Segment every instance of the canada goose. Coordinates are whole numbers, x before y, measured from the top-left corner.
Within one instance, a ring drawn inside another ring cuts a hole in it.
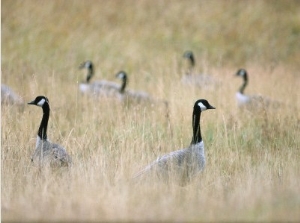
[[[52,167],[69,166],[71,163],[71,158],[63,147],[57,144],[50,142],[47,137],[47,128],[50,112],[50,108],[48,99],[44,96],[38,96],[32,101],[27,104],[31,105],[35,105],[43,108],[43,115],[38,132],[36,144],[36,148],[32,156],[31,161],[36,164],[42,164],[49,165]]]
[[[118,91],[119,87],[119,85],[113,82],[104,80],[99,81],[95,81],[91,83],[90,82],[90,81],[94,74],[94,68],[93,63],[89,60],[84,62],[79,66],[79,69],[87,68],[87,75],[86,82],[82,83],[80,83],[79,88],[82,93],[87,93],[92,94],[98,96],[109,96],[112,94],[113,94]]]
[[[19,105],[23,104],[23,101],[21,97],[14,92],[11,88],[4,84],[1,84],[1,103],[4,104],[19,104]]]
[[[244,69],[239,69],[235,75],[243,78],[243,83],[236,94],[236,98],[238,106],[242,108],[252,109],[256,109],[268,107],[273,106],[275,107],[279,105],[280,103],[277,101],[258,95],[246,95],[245,96],[244,91],[248,83],[248,74],[246,70]]]
[[[189,67],[187,72],[186,73],[182,78],[182,82],[187,85],[194,86],[199,86],[205,88],[209,88],[213,86],[218,84],[218,83],[212,76],[204,74],[194,74],[193,71],[196,62],[195,59],[194,55],[192,51],[186,51],[183,56],[183,57],[187,59],[189,63]]]
[[[124,71],[119,71],[115,76],[120,79],[122,80],[122,84],[120,85],[118,94],[116,95],[119,100],[126,104],[130,101],[138,103],[147,103],[152,105],[157,105],[164,110],[166,119],[169,127],[170,127],[170,114],[169,105],[168,101],[161,99],[155,99],[145,92],[141,91],[136,91],[125,89],[127,84],[128,78],[127,73]]]
[[[116,75],[116,77],[122,80],[122,83],[120,87],[119,88],[119,93],[117,97],[121,100],[123,101],[125,100],[126,102],[130,100],[140,103],[141,102],[149,102],[153,104],[163,104],[167,113],[166,112],[166,117],[169,117],[169,105],[167,101],[165,100],[160,99],[156,99],[152,97],[147,93],[142,91],[136,91],[125,89],[127,84],[128,78],[127,73],[124,71],[119,71]]]
[[[158,158],[158,159],[136,174],[134,178],[140,177],[146,174],[156,174],[160,178],[166,181],[175,180],[175,182],[182,186],[183,186],[190,182],[198,173],[204,169],[205,165],[205,159],[204,144],[202,140],[200,125],[200,120],[201,112],[210,109],[216,109],[209,104],[207,100],[201,99],[195,102],[193,110],[192,120],[193,134],[191,143],[189,147],[187,148],[175,151]]]
[[[122,100],[126,99],[127,100],[134,100],[138,102],[144,101],[148,101],[153,100],[150,95],[145,92],[141,91],[136,91],[125,89],[127,84],[128,78],[127,73],[124,71],[119,71],[116,75],[116,77],[122,80],[122,83],[120,87],[119,88],[119,98]]]

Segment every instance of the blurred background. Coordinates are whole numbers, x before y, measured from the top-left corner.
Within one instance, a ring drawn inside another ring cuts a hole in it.
[[[144,70],[145,73],[158,63],[163,63],[167,66],[171,67],[180,60],[185,50],[193,50],[199,62],[199,68],[203,65],[201,61],[205,61],[206,67],[246,67],[249,63],[268,68],[283,64],[297,70],[299,65],[300,5],[299,1],[238,1],[234,0],[224,1],[175,1],[171,3],[167,1],[83,1],[31,1],[4,1],[2,3],[2,81],[10,81],[10,77],[14,71],[11,64],[15,66],[21,65],[23,70],[19,70],[13,79],[25,75],[40,74],[46,69],[62,70],[61,80],[73,80],[78,63],[88,59],[94,60],[105,76],[123,66],[129,72]],[[164,75],[174,75],[168,72]]]

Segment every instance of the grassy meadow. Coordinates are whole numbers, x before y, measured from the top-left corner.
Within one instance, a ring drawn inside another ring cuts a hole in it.
[[[50,1],[32,0],[1,0],[2,65],[1,82],[11,86],[27,103],[40,94],[49,97],[51,111],[48,128],[48,139],[64,146],[74,160],[70,170],[59,172],[40,170],[31,164],[30,157],[34,150],[37,132],[42,115],[42,108],[26,105],[20,107],[9,105],[1,105],[1,217],[3,221],[76,221],[80,222],[95,221],[145,221],[214,222],[227,221],[300,222],[300,73],[300,2],[288,0],[265,1],[261,0],[247,1],[188,1],[176,0],[172,1],[122,0],[103,1],[59,0]],[[130,180],[131,176],[161,155],[189,146],[192,136],[192,111],[194,102],[201,98],[207,99],[217,109],[202,112],[201,125],[207,161],[205,170],[188,186],[167,185],[155,180],[142,184],[135,184]],[[104,79],[117,82],[114,75],[120,70],[125,70],[129,76],[128,88],[145,91],[158,99],[166,99],[169,103],[169,119],[163,106],[146,104],[124,106],[114,99],[96,100],[81,95],[77,84],[85,80],[85,71],[78,69],[80,63],[88,59],[93,61],[95,66],[95,80]],[[249,85],[246,89],[246,94],[260,94],[282,102],[277,108],[254,112],[241,111],[236,107],[235,93],[243,81],[234,75],[238,68],[246,68],[249,74]],[[187,68],[182,56],[185,50],[193,50],[196,58],[196,71],[208,73],[222,83],[215,91],[185,86],[179,81]]]

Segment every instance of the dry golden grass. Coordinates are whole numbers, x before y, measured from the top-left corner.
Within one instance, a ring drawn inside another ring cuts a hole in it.
[[[1,186],[2,220],[23,221],[206,221],[300,221],[300,136],[299,66],[300,50],[300,5],[298,1],[176,1],[109,1],[17,1],[2,0],[2,83],[8,84],[27,101],[31,101],[38,95],[46,95],[50,101],[51,111],[48,129],[48,135],[51,140],[64,146],[73,158],[73,166],[67,171],[62,172],[40,171],[31,165],[30,158],[35,146],[35,138],[42,114],[42,109],[25,105],[22,109],[11,106],[1,106],[1,157],[2,173]],[[205,97],[217,110],[204,112],[201,120],[203,137],[206,147],[207,165],[205,171],[189,185],[183,188],[154,181],[143,185],[131,183],[130,177],[158,156],[187,146],[191,139],[191,117],[194,100]],[[79,64],[89,58],[96,64],[96,75],[94,80],[103,78],[113,80],[116,71],[125,70],[129,75],[129,88],[144,90],[156,97],[168,99],[170,107],[170,120],[166,120],[162,106],[141,105],[125,107],[113,100],[97,101],[81,96],[78,91],[78,82],[84,79],[84,73],[78,69]],[[235,102],[235,93],[242,81],[233,75],[240,66],[248,70],[250,80],[246,94],[261,94],[283,102],[277,110],[267,110],[260,113],[239,112]],[[196,70],[210,73],[223,83],[215,92],[181,86],[180,79],[184,69],[182,55],[185,50],[193,50],[197,60]]]

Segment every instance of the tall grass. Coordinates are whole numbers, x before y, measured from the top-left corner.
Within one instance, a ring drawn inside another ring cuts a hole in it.
[[[84,1],[13,1],[3,0],[2,5],[2,83],[8,84],[27,101],[31,101],[38,95],[46,95],[50,101],[51,111],[48,130],[48,135],[51,140],[63,145],[73,158],[73,165],[68,171],[54,172],[44,170],[40,171],[31,165],[30,158],[35,146],[35,139],[42,112],[40,108],[25,106],[21,108],[10,106],[1,106],[1,187],[2,219],[16,221],[48,220],[53,221],[221,221],[299,221],[300,195],[300,147],[299,84],[300,32],[299,1],[176,1]],[[206,148],[207,168],[189,186],[181,188],[175,185],[166,185],[157,181],[141,185],[133,184],[129,179],[136,172],[161,155],[188,146],[192,137],[191,122],[192,107],[195,99],[204,98],[218,109],[203,113],[201,122],[202,132]],[[124,106],[113,100],[93,100],[78,93],[78,83],[85,79],[84,72],[78,70],[79,63],[90,58],[96,65],[96,78],[114,80],[114,74],[120,70],[128,71],[130,88],[148,91],[153,97],[169,100],[170,116],[167,120],[163,106],[145,104]],[[261,94],[283,102],[278,108],[255,113],[239,111],[236,106],[234,95],[242,81],[233,75],[240,66],[248,69],[250,81],[246,94]],[[194,51],[197,60],[196,71],[209,73],[222,82],[221,86],[214,91],[185,87],[179,82],[185,68],[182,55],[188,49]]]

